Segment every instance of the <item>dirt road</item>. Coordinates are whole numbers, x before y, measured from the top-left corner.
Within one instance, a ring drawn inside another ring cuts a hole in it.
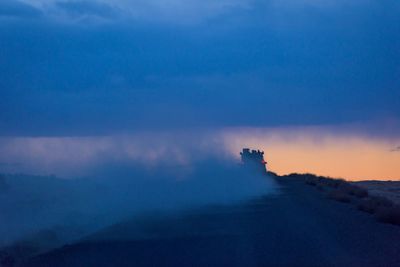
[[[69,245],[26,261],[25,266],[206,266],[380,266],[400,266],[400,227],[376,222],[370,215],[359,211],[352,205],[336,202],[328,199],[314,188],[306,185],[301,181],[290,178],[280,181],[282,187],[281,194],[251,201],[239,205],[199,209],[172,216],[127,221],[106,229],[78,243]]]

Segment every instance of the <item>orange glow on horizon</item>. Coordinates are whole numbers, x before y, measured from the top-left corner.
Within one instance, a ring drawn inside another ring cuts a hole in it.
[[[390,151],[399,144],[399,140],[389,140],[373,138],[362,136],[340,134],[336,135],[318,131],[298,130],[285,134],[287,130],[281,130],[277,129],[271,130],[245,131],[235,131],[225,134],[225,140],[226,144],[231,153],[236,153],[243,147],[248,147],[256,149],[261,149],[265,151],[265,160],[268,161],[268,169],[279,174],[287,174],[295,172],[302,173],[311,173],[350,180],[400,180],[400,151]]]

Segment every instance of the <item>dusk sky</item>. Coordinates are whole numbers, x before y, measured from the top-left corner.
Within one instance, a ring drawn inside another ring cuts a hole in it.
[[[260,146],[267,151],[271,146],[271,158],[282,173],[300,169],[294,162],[308,153],[320,157],[321,164],[312,160],[300,168],[329,175],[342,175],[350,178],[358,175],[362,178],[385,178],[364,174],[363,166],[369,166],[381,152],[391,159],[380,163],[379,168],[390,179],[400,179],[400,118],[400,2],[396,0],[335,1],[331,0],[221,0],[217,1],[207,0],[88,0],[84,1],[34,0],[1,0],[0,6],[0,147],[9,154],[0,153],[2,166],[30,158],[24,154],[24,143],[17,143],[22,138],[31,138],[43,145],[43,138],[93,137],[129,135],[146,132],[196,132],[217,131],[219,136],[229,136],[228,152],[242,145]],[[354,172],[337,172],[320,168],[341,155],[338,151],[324,156],[299,145],[288,146],[294,140],[305,140],[325,139],[329,137],[331,148],[338,142],[351,150],[350,141],[356,151],[362,146],[372,157],[360,163]],[[241,131],[232,138],[232,133],[247,127],[257,132],[258,142],[248,141],[251,136]],[[286,163],[277,154],[291,149],[305,152],[301,154],[287,153]],[[279,142],[264,142],[273,134],[281,138]],[[297,133],[303,138],[283,138],[290,133]],[[260,136],[258,129],[264,129],[265,136]],[[39,145],[44,151],[50,146]],[[33,150],[26,153],[36,153],[37,145]]]

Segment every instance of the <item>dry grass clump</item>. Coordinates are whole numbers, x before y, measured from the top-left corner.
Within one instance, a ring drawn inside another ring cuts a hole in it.
[[[344,185],[344,184],[348,184],[347,182],[342,179],[326,178],[322,178],[321,180],[320,178],[320,183],[331,188],[338,188]]]
[[[318,176],[311,174],[295,174],[305,179],[305,183],[309,185],[317,186],[318,185],[325,186],[333,188],[337,188],[341,186],[342,184],[346,183],[348,183],[341,179],[337,179],[319,176]]]
[[[344,182],[338,186],[338,189],[341,190],[346,193],[356,197],[359,198],[364,198],[368,196],[368,192],[367,190],[355,185],[353,185],[347,182]]]
[[[317,176],[310,174],[304,174],[303,177],[305,177],[305,183],[309,185],[315,186],[321,191],[325,191],[325,187],[332,190],[341,192],[340,195],[347,194],[351,196],[354,196],[358,198],[364,198],[368,196],[368,191],[358,186],[352,184],[342,179],[337,179]],[[332,195],[338,195],[338,192],[333,192]]]
[[[351,196],[345,192],[341,190],[335,189],[328,193],[328,197],[331,199],[341,202],[346,203],[350,203],[351,201]]]
[[[400,206],[395,204],[391,201],[383,197],[373,196],[366,199],[359,203],[358,208],[360,210],[374,215],[375,218],[380,222],[393,224],[400,225]]]
[[[394,206],[388,207],[384,206],[380,207],[376,210],[375,216],[377,220],[384,223],[388,223],[398,225],[400,225],[400,206],[396,205],[392,205]]]
[[[358,209],[365,212],[372,213],[370,214],[375,213],[381,208],[388,208],[393,206],[395,204],[389,200],[383,197],[376,196],[372,196],[367,199],[360,202],[358,206]]]
[[[316,185],[316,188],[320,191],[325,191],[326,190],[324,186],[320,184]]]
[[[305,183],[309,185],[316,186],[319,182],[318,178],[316,177],[308,177],[305,179]]]
[[[400,205],[396,205],[391,201],[384,197],[376,196],[369,196],[368,191],[365,189],[342,179],[337,179],[326,177],[318,176],[311,174],[300,174],[294,173],[286,176],[292,178],[303,179],[307,185],[315,186],[318,190],[327,192],[328,198],[341,202],[346,203],[352,202],[357,205],[357,208],[362,211],[372,214],[380,222],[400,225]]]
[[[306,184],[316,187],[319,191],[324,191],[328,192],[327,196],[331,199],[341,202],[346,203],[352,202],[352,198],[354,197],[362,199],[368,197],[368,191],[356,185],[354,185],[342,179],[337,179],[326,177],[318,176],[310,174],[293,174],[293,176],[304,178]]]
[[[384,197],[376,196],[372,196],[363,200],[358,204],[357,208],[362,211],[375,215],[373,216],[380,222],[393,224],[400,225],[400,206],[395,204],[391,201]]]
[[[305,183],[309,185],[316,186],[320,184],[322,185],[321,181],[326,178],[323,177],[314,175],[315,174],[300,174],[294,173],[296,174],[290,174],[289,177],[296,177],[304,179]]]

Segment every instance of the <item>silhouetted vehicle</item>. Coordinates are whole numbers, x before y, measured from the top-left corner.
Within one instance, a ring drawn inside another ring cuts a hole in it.
[[[267,163],[264,159],[264,152],[259,150],[251,150],[251,152],[249,148],[243,148],[242,152],[240,152],[242,163],[247,167],[255,169],[261,172],[262,173],[267,173],[267,170],[266,165]]]

